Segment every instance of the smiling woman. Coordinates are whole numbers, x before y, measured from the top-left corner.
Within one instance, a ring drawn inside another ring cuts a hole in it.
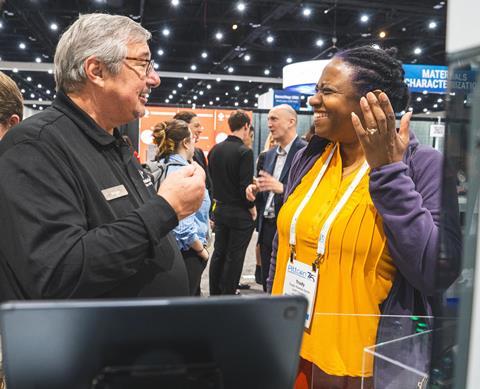
[[[396,381],[400,371],[380,360],[364,359],[364,349],[382,341],[393,332],[398,337],[415,334],[414,322],[402,315],[414,314],[424,316],[432,314],[429,298],[434,292],[433,279],[439,235],[442,156],[436,150],[421,145],[409,130],[410,112],[402,117],[400,128],[396,129],[395,112],[406,108],[409,96],[401,63],[393,57],[394,52],[374,49],[367,46],[344,51],[336,55],[324,69],[310,103],[314,110],[315,135],[306,148],[297,154],[293,163],[283,205],[277,221],[278,237],[274,243],[269,281],[273,283],[272,294],[287,294],[298,289],[298,276],[290,271],[292,265],[309,270],[313,276],[312,286],[299,291],[310,301],[301,351],[302,358],[296,388],[330,388],[334,387],[365,388],[407,387],[404,383]],[[429,351],[427,346],[422,352],[419,348],[405,358],[421,372],[428,364]],[[459,225],[454,223],[448,229],[453,246],[459,247]],[[391,327],[388,317],[395,317],[395,328]],[[451,215],[451,220],[458,220],[458,215]],[[453,188],[455,183],[444,182]]]

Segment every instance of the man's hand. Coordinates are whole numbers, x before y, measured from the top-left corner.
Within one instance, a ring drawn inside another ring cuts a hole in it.
[[[258,194],[259,189],[256,182],[256,178],[254,178],[254,183],[251,184],[247,186],[245,193],[246,193],[246,197],[248,201],[255,201],[256,197],[257,192]]]
[[[251,215],[253,221],[255,221],[257,218],[257,211],[255,206],[251,208],[250,207],[249,211]]]
[[[192,214],[199,209],[205,194],[205,172],[195,161],[193,164],[180,169],[168,175],[165,180],[161,183],[157,194],[165,199],[172,207],[175,211],[179,220],[180,220]]]
[[[277,194],[282,194],[284,189],[282,183],[271,175],[265,171],[261,170],[259,174],[259,178],[257,178],[257,185],[260,191],[264,192],[265,191],[269,191],[273,192]]]

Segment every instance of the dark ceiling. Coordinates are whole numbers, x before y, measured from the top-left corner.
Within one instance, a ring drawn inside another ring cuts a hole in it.
[[[281,85],[268,82],[248,82],[247,77],[281,78],[283,67],[289,58],[294,62],[315,59],[328,59],[336,50],[364,44],[377,44],[383,47],[396,46],[399,51],[398,57],[405,63],[445,64],[445,30],[446,6],[444,1],[436,0],[242,0],[176,0],[180,3],[176,6],[169,0],[7,0],[2,7],[0,1],[0,56],[3,61],[52,62],[56,43],[62,31],[75,20],[80,13],[105,12],[130,16],[152,32],[151,50],[159,71],[222,74],[233,76],[247,76],[242,82],[162,77],[162,85],[151,94],[150,102],[157,104],[195,104],[199,106],[230,106],[253,107],[257,100],[255,96],[271,88],[281,89]],[[51,100],[54,93],[54,77],[46,72],[8,71],[24,91],[25,100]],[[411,99],[416,113],[426,107],[431,110],[439,95],[423,96],[422,102]],[[215,38],[219,31],[224,35],[222,41]],[[238,3],[244,3],[244,11],[238,10]],[[422,54],[413,54],[416,47],[422,50]],[[361,15],[368,15],[368,21],[362,22]],[[382,30],[386,33],[385,39],[378,36]],[[50,29],[53,22],[58,26],[57,30]],[[169,29],[170,34],[165,37],[163,29]],[[267,36],[273,36],[273,42],[267,42]],[[24,50],[18,47],[22,41],[25,45]],[[442,102],[435,109],[442,110]],[[319,39],[324,45],[317,46]]]

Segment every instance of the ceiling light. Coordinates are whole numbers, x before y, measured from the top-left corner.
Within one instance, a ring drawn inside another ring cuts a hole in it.
[[[159,69],[159,64],[155,62],[154,64],[154,68],[155,70]]]
[[[215,38],[218,40],[222,40],[223,38],[223,33],[219,32],[218,31],[215,35]]]
[[[361,22],[364,23],[368,22],[369,18],[369,16],[365,14],[363,14],[360,19]]]
[[[248,99],[244,99],[243,101],[246,105],[248,103]]]
[[[48,89],[47,88],[46,92],[49,96],[51,93],[52,92]]]
[[[441,98],[437,99],[438,104],[439,103],[442,103],[444,101],[442,100],[444,99]]]
[[[215,100],[218,101],[221,99],[218,97],[216,97]]]
[[[169,99],[165,99],[165,103],[169,103],[170,100]]]
[[[211,89],[211,85],[209,84],[207,84],[206,87],[207,89]]]
[[[238,106],[239,104],[240,103],[236,102],[235,101],[234,106]]]
[[[25,93],[25,89],[22,88],[21,91],[22,95],[23,94]]]
[[[182,83],[178,83],[177,86],[178,88],[182,88],[183,86],[183,84]]]
[[[203,95],[205,93],[203,91],[199,91],[199,95]]]
[[[221,81],[221,78],[216,78],[216,81],[219,82]]]
[[[227,92],[225,92],[225,96],[228,96],[230,94]]]
[[[167,37],[168,36],[170,35],[170,30],[168,28],[164,28],[162,31],[162,34]]]
[[[35,60],[36,63],[41,63],[41,58],[40,57],[36,57]]]
[[[55,23],[51,23],[50,25],[50,29],[53,31],[57,31],[58,29],[58,25]]]
[[[209,101],[209,105],[213,105],[213,101]]]
[[[37,88],[41,89],[42,88],[42,84],[37,84]]]
[[[246,6],[243,2],[239,2],[237,5],[237,10],[241,12],[245,11],[246,7]]]
[[[268,43],[273,43],[274,39],[275,38],[271,35],[268,35],[266,39]]]
[[[438,108],[438,104],[435,103],[433,106],[433,108]]]
[[[416,100],[417,102],[421,102],[422,100],[422,98],[421,97],[417,97]]]
[[[421,54],[422,53],[422,49],[420,47],[416,47],[414,50],[414,54],[417,55]]]
[[[255,94],[255,98],[258,98],[259,96],[259,94]]]
[[[194,95],[193,98],[193,100],[197,100],[198,98],[198,96]]]
[[[292,63],[292,58],[291,57],[287,57],[286,62],[288,63]]]
[[[32,92],[30,95],[30,99],[31,97],[32,99],[36,97],[35,96]]]
[[[427,113],[428,109],[426,107],[425,109],[424,107],[423,112]]]
[[[423,96],[424,95],[427,95],[429,93],[427,92],[429,91],[426,90],[422,91]]]
[[[208,53],[206,52],[202,52],[201,55],[202,58],[207,58],[208,57]]]
[[[0,29],[3,28],[3,24],[4,23],[0,22]]]
[[[164,50],[163,49],[159,49],[158,51],[157,49],[157,53],[159,56],[163,56],[164,54]]]
[[[192,65],[190,66],[192,67],[190,67],[192,71],[193,71],[197,70],[197,66],[194,64]]]
[[[377,50],[381,49],[379,48],[381,47],[377,44],[373,44],[372,47],[373,48]]]
[[[26,49],[26,47],[25,43],[21,42],[20,44],[19,42],[19,48],[23,50],[24,49]]]
[[[38,106],[35,104],[33,104],[32,107],[35,108]]]
[[[437,27],[437,23],[435,21],[431,21],[428,26],[430,29],[435,29]]]
[[[316,46],[320,47],[324,45],[324,41],[322,39],[318,39],[316,42]]]
[[[265,75],[269,75],[270,74],[270,70],[269,69],[265,69],[264,72]]]
[[[238,85],[234,87],[235,91],[239,91],[240,89],[240,88]]]
[[[244,60],[246,61],[250,61],[251,57],[249,54],[247,54],[244,56]]]
[[[180,4],[179,0],[171,0],[171,5],[175,6],[175,7],[179,5]]]
[[[184,80],[188,80],[189,78],[186,76],[183,77]]]
[[[254,107],[258,107],[258,103],[256,103],[255,102]]]
[[[304,8],[303,11],[303,15],[307,17],[311,15],[312,12],[310,8]]]
[[[233,30],[237,30],[238,26],[237,24],[233,24],[232,27]]]
[[[173,95],[171,93],[169,96],[169,99],[173,99]]]
[[[12,69],[13,73],[18,73],[18,68],[14,68]]]
[[[190,99],[186,102],[189,104],[193,103],[192,102]]]
[[[228,70],[229,73],[233,73],[234,69],[233,67],[229,67]]]
[[[384,31],[380,31],[379,36],[379,37],[383,39],[384,38],[386,37],[386,32]]]
[[[177,91],[176,90],[172,90],[172,94],[175,94],[173,95],[177,94]]]
[[[31,82],[32,80],[32,79],[29,75],[27,78],[27,81]]]
[[[54,70],[50,69],[46,72],[49,74],[53,74],[53,71]]]

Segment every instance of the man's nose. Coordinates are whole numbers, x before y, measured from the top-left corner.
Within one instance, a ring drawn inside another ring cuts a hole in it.
[[[161,80],[157,72],[155,71],[151,71],[148,76],[147,79],[147,83],[150,88],[155,88],[161,85]]]

